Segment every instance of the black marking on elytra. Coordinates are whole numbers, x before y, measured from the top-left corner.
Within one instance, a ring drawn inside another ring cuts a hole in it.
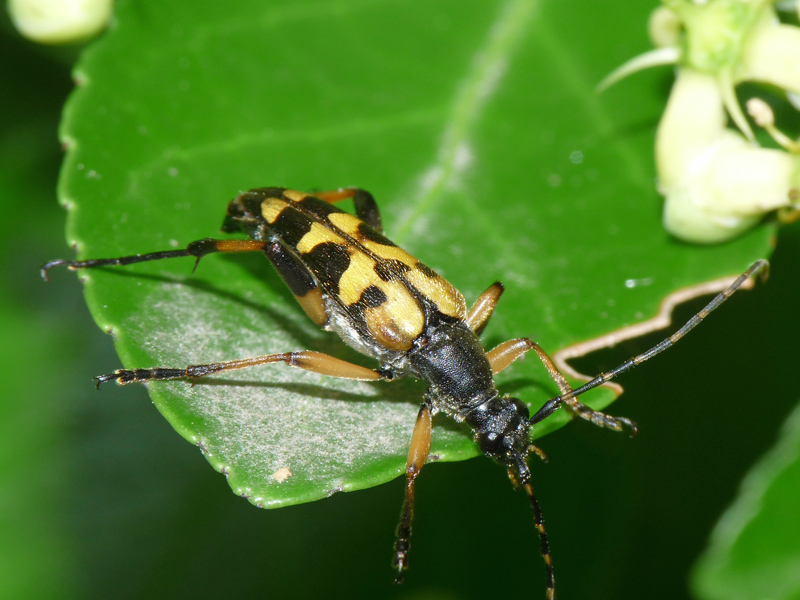
[[[296,249],[299,242],[310,230],[314,221],[302,212],[295,209],[291,206],[283,209],[270,227],[274,234],[281,238],[291,248]]]
[[[276,241],[266,247],[264,251],[278,273],[295,296],[304,296],[309,292],[318,287],[317,283],[307,267],[300,258],[279,242]]]
[[[422,306],[424,311],[425,316],[426,328],[436,328],[443,324],[452,324],[461,321],[461,319],[442,313],[439,309],[435,302],[423,295],[412,285],[408,284],[407,287]]]
[[[308,252],[301,255],[303,261],[309,268],[326,291],[334,296],[339,297],[339,282],[343,274],[350,265],[350,254],[345,246],[334,242],[324,242],[318,244]]]
[[[239,194],[236,198],[229,202],[226,216],[221,227],[222,232],[231,233],[242,231],[250,237],[257,240],[264,240],[266,236],[266,222],[263,217],[261,206],[266,199],[274,197],[281,198],[284,188],[261,188]]]
[[[366,308],[374,308],[380,306],[388,299],[384,291],[377,286],[373,285],[369,285],[363,292],[359,300],[359,304]]]
[[[300,211],[316,216],[319,220],[327,222],[328,215],[332,213],[343,213],[344,211],[338,208],[331,203],[312,196],[309,196],[297,202],[293,202],[292,205],[298,207]]]
[[[284,192],[289,188],[281,187],[263,187],[250,190],[241,194],[241,196],[252,196],[259,204],[269,198],[282,198]]]
[[[397,245],[387,238],[365,223],[363,222],[358,225],[358,232],[363,239],[386,246],[395,246]]]
[[[384,259],[377,261],[374,267],[374,271],[381,280],[388,282],[401,278],[403,274],[410,270],[410,267],[401,261],[394,259]]]
[[[245,213],[245,218],[251,218],[262,217],[262,205],[265,200],[272,198],[281,198],[283,193],[283,188],[261,188],[240,194],[231,204],[237,203]]]
[[[439,275],[432,269],[420,261],[415,264],[415,268],[421,272],[422,274],[431,279],[439,277]]]

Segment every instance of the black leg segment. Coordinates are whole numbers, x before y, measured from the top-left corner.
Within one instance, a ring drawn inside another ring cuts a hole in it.
[[[163,251],[144,254],[139,254],[107,259],[94,259],[79,261],[58,259],[44,264],[41,269],[41,275],[46,282],[48,278],[48,271],[52,268],[58,266],[65,266],[71,270],[75,270],[105,266],[123,266],[143,262],[165,259],[191,256],[196,258],[194,266],[195,270],[201,258],[209,254],[217,252],[246,252],[263,250],[265,242],[250,240],[218,240],[210,238],[206,238],[189,243],[185,249]]]

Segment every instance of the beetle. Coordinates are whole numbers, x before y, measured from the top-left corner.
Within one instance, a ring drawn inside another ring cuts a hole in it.
[[[479,339],[505,289],[496,281],[468,308],[463,295],[449,282],[384,236],[379,208],[370,192],[357,188],[343,188],[309,194],[290,189],[266,187],[243,192],[229,202],[221,231],[229,233],[243,232],[248,239],[204,239],[191,242],[183,249],[92,260],[54,260],[43,265],[41,273],[46,281],[49,269],[62,265],[74,270],[182,257],[195,257],[195,269],[202,258],[211,253],[264,252],[309,318],[317,325],[338,335],[348,345],[379,362],[375,370],[314,351],[296,351],[183,367],[124,369],[96,377],[97,386],[113,380],[122,385],[156,380],[197,379],[216,373],[276,362],[338,378],[368,381],[386,381],[409,376],[429,383],[413,429],[405,471],[406,485],[392,562],[399,584],[407,567],[415,498],[415,482],[430,453],[432,415],[440,412],[470,427],[480,451],[506,468],[514,484],[523,489],[530,501],[546,569],[546,598],[553,600],[555,592],[554,570],[542,513],[533,490],[527,457],[531,452],[543,455],[530,441],[533,427],[562,407],[600,427],[636,434],[635,422],[596,411],[578,401],[577,397],[669,348],[736,291],[751,276],[768,268],[766,260],[758,260],[680,329],[654,347],[573,390],[546,352],[529,338],[513,338],[486,352]],[[533,349],[560,390],[560,395],[548,400],[532,417],[523,401],[499,393],[493,377]],[[352,198],[355,215],[339,209],[335,203]]]

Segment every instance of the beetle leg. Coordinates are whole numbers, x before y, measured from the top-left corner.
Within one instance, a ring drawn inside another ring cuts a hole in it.
[[[414,511],[415,481],[426,461],[430,450],[431,438],[431,412],[429,404],[425,403],[420,408],[412,435],[406,467],[406,480],[405,497],[402,507],[400,520],[397,530],[397,537],[394,548],[395,552],[392,564],[398,571],[394,581],[398,585],[403,582],[403,572],[408,566],[408,554],[410,546],[411,529]]]
[[[519,338],[510,340],[499,345],[486,354],[495,375],[503,370],[531,349],[535,351],[551,377],[559,388],[563,402],[572,413],[598,426],[620,431],[625,427],[629,428],[634,435],[638,429],[633,421],[623,417],[614,417],[592,409],[579,401],[571,395],[573,391],[571,387],[563,376],[558,370],[549,356],[539,345],[526,338]],[[540,411],[535,414],[531,420],[534,424],[539,422],[554,412],[562,402],[554,404],[551,400]]]
[[[502,343],[485,354],[495,375],[507,368],[512,362],[520,358],[527,352],[537,344],[526,338],[516,338]]]
[[[259,356],[236,360],[188,366],[184,368],[159,367],[148,369],[119,369],[112,374],[96,377],[97,385],[114,380],[121,385],[135,382],[140,383],[153,380],[163,380],[188,379],[195,381],[201,377],[216,373],[247,368],[259,365],[282,362],[294,367],[330,376],[355,380],[371,381],[392,379],[386,373],[358,365],[315,351],[299,351]]]
[[[268,242],[249,240],[217,240],[210,238],[206,238],[189,243],[185,249],[164,251],[145,254],[139,254],[107,259],[96,259],[79,261],[73,260],[54,260],[43,265],[41,269],[41,275],[46,282],[48,279],[47,274],[50,269],[57,266],[65,266],[71,270],[74,270],[104,266],[119,266],[162,259],[192,256],[196,258],[194,268],[195,270],[201,258],[209,254],[217,252],[231,253],[257,251],[263,250]]]
[[[637,426],[633,421],[624,417],[615,417],[593,409],[580,402],[574,397],[572,388],[555,366],[548,354],[536,343],[530,342],[532,348],[537,354],[552,378],[559,388],[562,401],[572,413],[600,427],[604,427],[616,431],[621,431],[625,428],[629,429],[632,435],[636,434]],[[553,404],[552,400],[547,403],[531,418],[530,422],[534,424],[539,422],[554,412],[561,403]]]
[[[383,233],[382,221],[379,209],[375,200],[371,193],[360,188],[348,187],[335,190],[330,190],[315,192],[312,195],[328,202],[333,203],[346,199],[352,198],[353,200],[355,213],[357,217],[366,223],[373,229],[379,233]]]
[[[469,311],[466,318],[466,323],[478,336],[486,326],[500,298],[504,291],[504,286],[499,282],[495,282],[485,291],[480,295]]]

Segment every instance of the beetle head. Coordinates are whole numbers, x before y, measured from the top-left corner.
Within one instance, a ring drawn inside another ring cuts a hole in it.
[[[530,445],[529,437],[530,433],[529,412],[528,407],[518,399],[509,397],[495,399],[478,407],[475,411],[472,423],[475,431],[475,440],[482,452],[502,464],[517,471],[523,480],[528,467],[523,467]]]

